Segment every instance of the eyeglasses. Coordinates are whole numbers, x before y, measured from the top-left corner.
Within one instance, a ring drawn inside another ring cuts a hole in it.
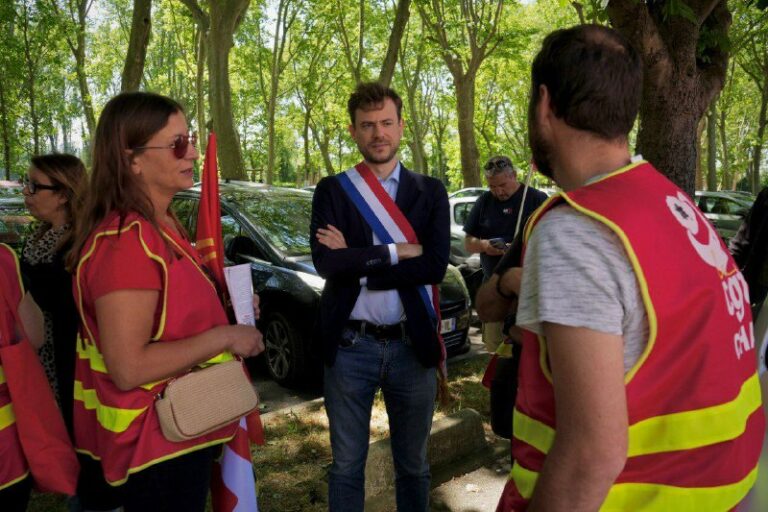
[[[507,168],[511,168],[511,165],[507,161],[503,160],[498,160],[494,161],[490,161],[484,166],[485,171],[503,170]]]
[[[132,148],[136,150],[157,149],[172,149],[174,157],[178,159],[183,159],[186,155],[189,145],[196,147],[197,143],[197,133],[193,133],[189,135],[176,135],[172,144],[164,146],[141,146]]]
[[[33,195],[39,190],[53,190],[51,191],[60,190],[62,187],[59,185],[47,185],[41,184],[31,180],[26,176],[24,176],[21,181],[23,186],[29,191],[29,195]]]

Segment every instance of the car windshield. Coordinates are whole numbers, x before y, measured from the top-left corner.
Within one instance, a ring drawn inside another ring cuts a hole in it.
[[[310,254],[309,229],[311,215],[312,195],[304,193],[288,193],[282,191],[273,190],[262,190],[257,193],[243,193],[235,192],[227,194],[226,199],[236,203],[240,212],[249,218],[251,222],[267,239],[269,243],[288,256],[301,256]]]

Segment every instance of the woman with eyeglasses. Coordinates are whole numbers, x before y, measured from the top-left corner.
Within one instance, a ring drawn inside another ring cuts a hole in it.
[[[22,250],[21,269],[30,293],[43,312],[45,319],[45,336],[39,355],[60,407],[68,430],[72,435],[72,392],[74,381],[75,342],[78,322],[72,291],[72,277],[65,267],[65,256],[71,247],[73,213],[81,200],[86,179],[86,170],[79,158],[68,154],[47,154],[33,157],[22,188],[25,204],[30,213],[39,223],[34,232],[28,237]]]
[[[174,194],[193,185],[193,168],[198,156],[182,107],[172,99],[149,92],[122,93],[109,101],[102,111],[93,141],[93,156],[89,192],[79,218],[71,260],[75,265],[74,291],[81,322],[77,349],[74,416],[76,448],[101,462],[106,481],[119,488],[125,512],[160,510],[204,511],[212,462],[236,429],[235,423],[190,441],[172,442],[164,438],[153,402],[170,380],[198,367],[231,360],[233,354],[252,357],[263,350],[261,335],[255,327],[229,324],[213,283],[205,273],[198,256],[170,207]]]

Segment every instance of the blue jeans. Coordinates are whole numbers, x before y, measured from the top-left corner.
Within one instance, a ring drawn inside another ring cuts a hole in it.
[[[380,341],[345,330],[343,337],[345,341],[339,348],[334,365],[325,369],[324,378],[325,405],[329,421],[333,461],[329,474],[329,510],[333,512],[362,512],[364,507],[364,470],[368,452],[371,411],[375,393],[381,387],[389,419],[391,443],[396,479],[396,499],[398,512],[418,511],[423,512],[428,510],[430,474],[427,458],[427,444],[432,422],[437,383],[435,368],[424,368],[418,361],[410,344],[403,340]]]

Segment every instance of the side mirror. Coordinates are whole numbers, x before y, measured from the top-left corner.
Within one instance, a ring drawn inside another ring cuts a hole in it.
[[[235,263],[241,263],[243,259],[243,256],[254,257],[258,256],[259,252],[258,248],[253,240],[243,235],[230,238],[224,241],[225,251],[226,258]]]

